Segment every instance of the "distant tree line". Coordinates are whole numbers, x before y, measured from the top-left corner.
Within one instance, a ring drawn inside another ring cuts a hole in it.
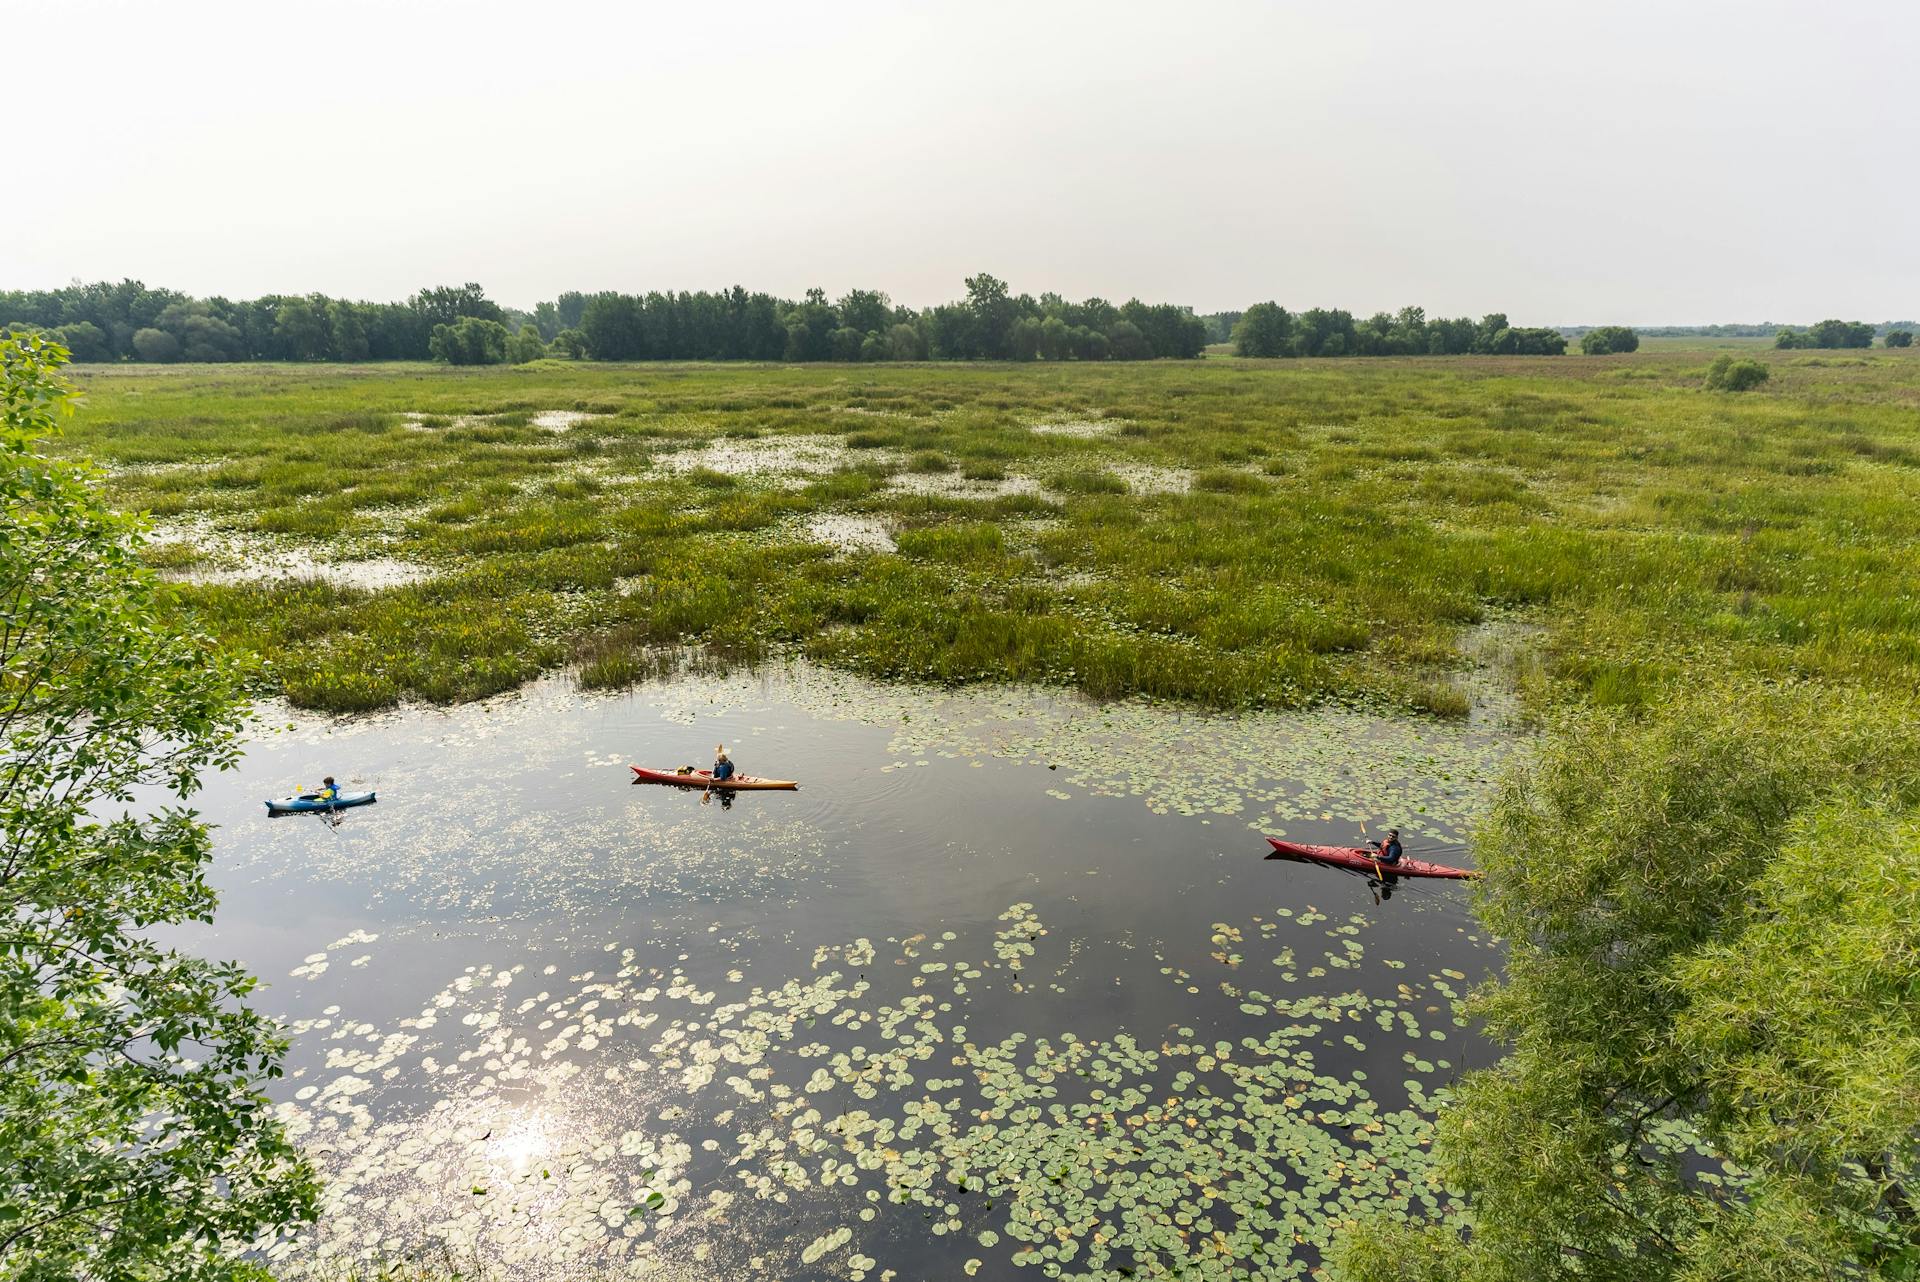
[[[197,299],[174,290],[149,288],[137,281],[76,285],[46,291],[0,291],[0,327],[13,332],[44,332],[58,339],[77,361],[235,361],[239,360],[342,361],[429,359],[434,330],[469,316],[504,324],[508,314],[476,284],[425,289],[400,303],[364,303],[320,295],[270,295],[238,302],[219,297]]]
[[[1732,323],[1691,326],[1634,326],[1635,331],[1643,337],[1771,337],[1783,326],[1774,322]],[[1559,327],[1571,339],[1577,339],[1602,326],[1573,325]]]
[[[797,302],[736,287],[721,292],[565,293],[526,312],[493,303],[478,284],[425,289],[400,303],[370,303],[312,295],[271,295],[252,300],[201,299],[127,280],[40,291],[0,291],[0,330],[55,336],[80,361],[307,361],[442,360],[456,364],[487,364],[537,359],[839,361],[936,360],[1132,360],[1198,357],[1211,338],[1208,324],[1184,306],[1013,294],[999,278],[984,273],[967,279],[965,299],[921,310],[894,305],[884,292],[857,289],[832,302],[817,288]]]
[[[1797,333],[1794,327],[1773,322],[1720,324],[1693,326],[1635,326],[1636,331],[1643,337],[1675,338],[1680,337],[1731,337],[1776,338],[1783,332]],[[1882,322],[1868,327],[1876,336],[1883,337],[1895,333],[1913,333],[1920,325],[1911,320]],[[1570,339],[1579,339],[1592,330],[1607,327],[1577,325],[1559,327]],[[1844,324],[1835,320],[1820,323],[1829,326]],[[1892,346],[1902,345],[1895,341]]]
[[[817,288],[795,303],[735,288],[722,293],[562,294],[550,313],[536,308],[534,321],[555,340],[605,360],[692,359],[789,361],[996,360],[1131,360],[1198,357],[1208,341],[1207,326],[1186,307],[1130,301],[1118,306],[1098,297],[1075,303],[1054,294],[1012,295],[1005,282],[985,273],[967,279],[965,299],[920,310],[894,305],[884,292],[855,289],[834,302]]]
[[[1427,318],[1422,307],[1406,307],[1393,314],[1381,312],[1360,321],[1345,310],[1313,309],[1295,314],[1271,301],[1249,307],[1232,330],[1237,355],[1255,357],[1379,356],[1400,355],[1558,355],[1564,353],[1568,341],[1558,329],[1514,327],[1503,313],[1492,313],[1476,321],[1470,318]]]

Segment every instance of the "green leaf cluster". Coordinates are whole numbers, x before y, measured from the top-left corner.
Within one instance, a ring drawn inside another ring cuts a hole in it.
[[[1360,1282],[1409,1277],[1504,1282],[1518,1278],[1687,1279],[1911,1278],[1920,1266],[1920,1221],[1910,1195],[1920,1171],[1920,992],[1920,711],[1909,701],[1867,696],[1725,690],[1691,697],[1643,723],[1604,714],[1564,727],[1549,752],[1507,786],[1478,842],[1487,877],[1479,912],[1512,948],[1507,977],[1469,1004],[1512,1052],[1495,1067],[1469,1076],[1441,1121],[1437,1151],[1450,1184],[1466,1193],[1469,1222],[1364,1232],[1346,1243],[1340,1276]]]
[[[244,673],[206,642],[165,622],[151,577],[138,566],[139,525],[104,506],[93,471],[40,452],[72,397],[57,375],[66,351],[35,336],[0,340],[0,1173],[0,1274],[11,1279],[221,1279],[251,1274],[234,1253],[262,1235],[310,1219],[316,1194],[312,1174],[282,1132],[257,1084],[277,1074],[285,1045],[276,1026],[244,1005],[254,981],[236,966],[191,957],[154,940],[156,928],[211,918],[216,898],[203,876],[209,853],[208,829],[186,808],[139,804],[158,790],[184,801],[204,771],[232,765],[244,709]]]

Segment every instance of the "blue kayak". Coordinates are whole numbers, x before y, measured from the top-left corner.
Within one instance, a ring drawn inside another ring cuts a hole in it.
[[[269,814],[287,814],[330,811],[372,803],[377,799],[374,791],[359,792],[341,792],[331,800],[323,798],[319,793],[308,793],[276,799],[269,799],[265,803]]]

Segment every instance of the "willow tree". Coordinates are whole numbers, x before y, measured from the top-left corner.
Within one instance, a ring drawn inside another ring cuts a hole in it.
[[[183,805],[205,772],[234,764],[244,712],[243,674],[201,637],[180,634],[159,607],[152,577],[138,565],[139,524],[104,505],[93,469],[47,456],[43,448],[73,397],[58,377],[65,349],[31,338],[0,341],[0,843],[0,1276],[31,1282],[74,1279],[229,1279],[257,1271],[235,1257],[249,1243],[312,1217],[315,1178],[283,1133],[259,1087],[279,1072],[285,1044],[276,1025],[245,1005],[254,981],[237,966],[189,956],[156,940],[155,929],[212,917],[216,899],[204,876],[210,849],[207,826]]]
[[[1351,1282],[1546,1282],[1555,1278],[1602,1282],[1788,1282],[1845,1278],[1907,1280],[1920,1275],[1920,738],[1920,709],[1905,696],[1747,692],[1689,698],[1648,724],[1605,715],[1571,729],[1507,786],[1477,844],[1488,874],[1478,911],[1511,950],[1504,979],[1470,1004],[1511,1050],[1496,1066],[1467,1076],[1441,1119],[1436,1152],[1465,1213],[1422,1227],[1373,1225],[1347,1238],[1336,1275]]]

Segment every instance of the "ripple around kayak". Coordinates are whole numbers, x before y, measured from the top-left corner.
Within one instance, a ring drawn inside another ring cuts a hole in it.
[[[780,790],[795,791],[799,786],[795,781],[759,778],[750,776],[737,775],[723,782],[714,782],[710,770],[696,770],[689,773],[652,769],[632,764],[631,769],[635,776],[635,782],[656,783],[674,786],[729,791]]]
[[[1408,878],[1477,879],[1483,875],[1478,871],[1434,863],[1405,856],[1395,865],[1378,865],[1370,848],[1330,846],[1291,842],[1270,837],[1266,840],[1275,850],[1266,859],[1290,859],[1369,873],[1382,871],[1391,876]]]

